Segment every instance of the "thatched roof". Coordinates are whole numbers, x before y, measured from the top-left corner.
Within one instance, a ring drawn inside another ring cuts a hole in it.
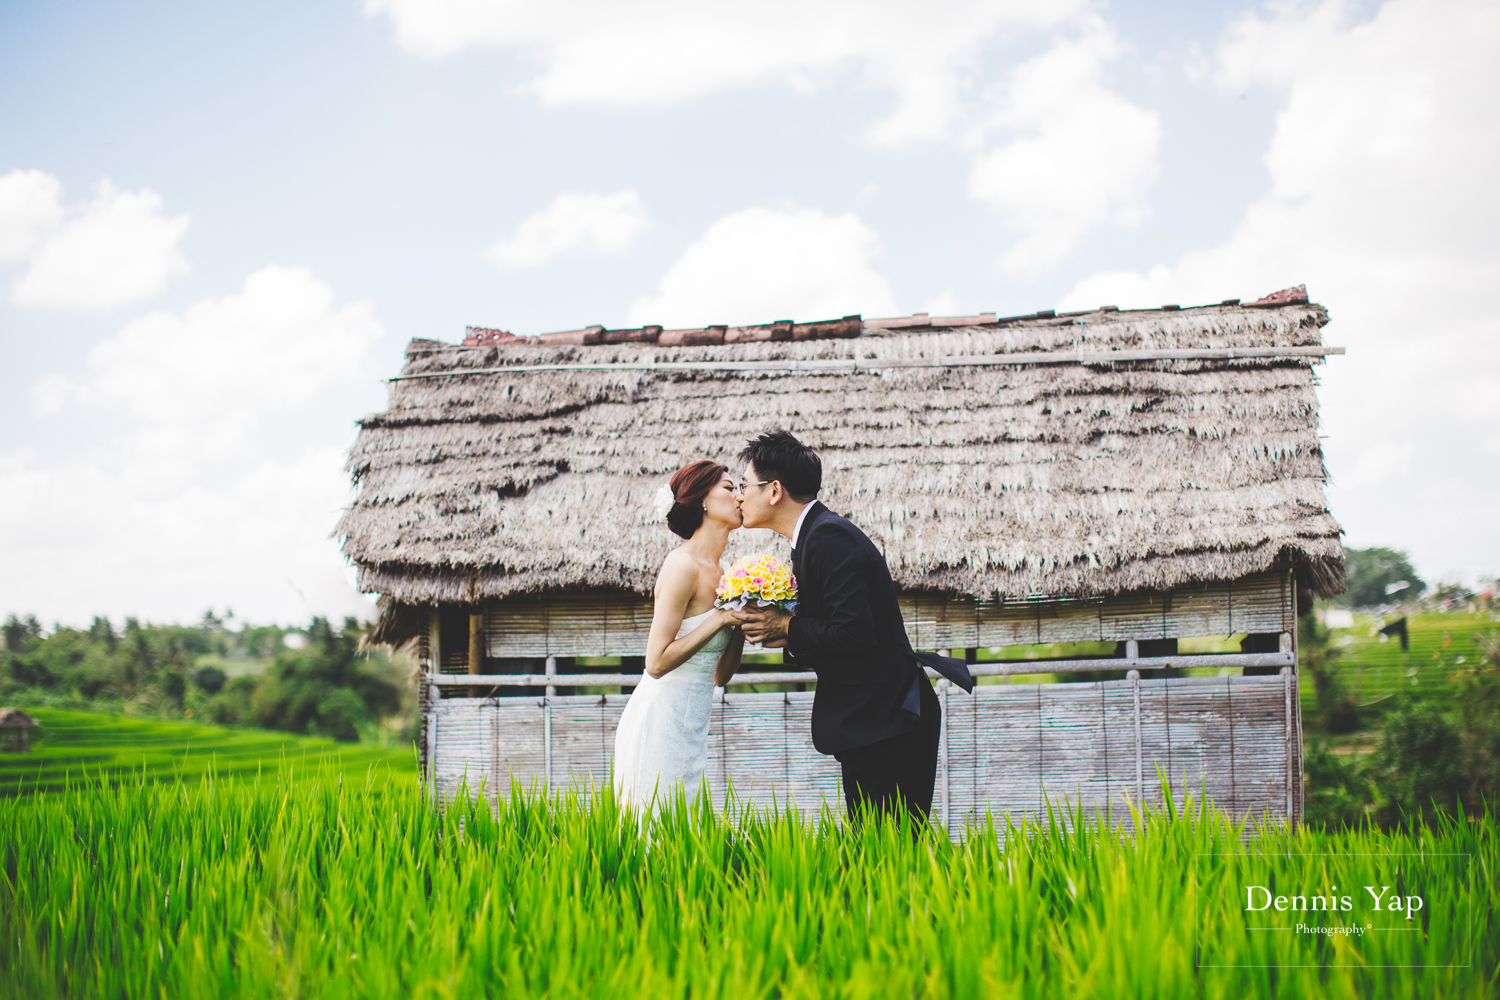
[[[365,589],[402,604],[480,600],[522,593],[621,587],[646,594],[676,537],[650,519],[651,496],[673,470],[697,458],[732,461],[748,436],[779,425],[818,449],[825,465],[823,500],[861,526],[883,548],[899,587],[986,598],[1045,594],[1096,595],[1242,577],[1290,557],[1319,594],[1342,590],[1341,530],[1326,508],[1314,372],[1326,311],[1293,292],[1262,304],[997,317],[786,323],[687,331],[590,329],[532,339],[472,328],[466,346],[414,339],[386,412],[366,417],[348,463],[359,495],[336,529]],[[785,553],[785,542],[765,531],[737,531],[728,556],[759,550]],[[1288,349],[1283,356],[1225,357],[1225,349]],[[981,360],[933,368],[938,358]],[[1186,350],[1203,356],[1162,358],[1162,352]],[[992,363],[997,354],[1029,363]]]
[[[33,717],[21,710],[10,708],[0,709],[0,727],[11,728],[35,728],[40,726]]]

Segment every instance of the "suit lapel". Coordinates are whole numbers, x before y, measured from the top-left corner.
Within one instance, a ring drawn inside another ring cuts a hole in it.
[[[806,549],[807,539],[813,525],[820,513],[821,501],[815,500],[811,502],[814,506],[809,509],[801,527],[796,546],[791,550],[793,575],[800,581],[803,576],[803,554]]]

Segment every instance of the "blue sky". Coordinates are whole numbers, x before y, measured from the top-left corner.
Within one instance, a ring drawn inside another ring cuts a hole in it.
[[[1490,179],[1500,172],[1499,16],[1493,3],[1135,4],[1052,2],[710,4],[373,0],[330,4],[12,3],[0,8],[0,374],[0,609],[77,622],[97,613],[191,620],[211,605],[262,622],[365,611],[328,533],[349,490],[340,466],[359,415],[378,408],[410,336],[456,339],[466,323],[530,332],[632,322],[752,322],[783,318],[1200,302],[1259,295],[1302,281],[1334,317],[1324,336],[1351,351],[1322,369],[1332,505],[1352,544],[1405,547],[1428,577],[1473,580],[1500,570],[1500,331],[1487,300],[1500,275],[1500,200]]]

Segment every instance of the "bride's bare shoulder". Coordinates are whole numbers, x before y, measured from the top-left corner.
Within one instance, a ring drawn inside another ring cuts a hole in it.
[[[695,564],[690,555],[679,548],[672,551],[664,560],[658,575],[653,595],[659,616],[664,608],[676,608],[680,612],[687,607],[697,589],[697,572]]]
[[[663,562],[658,575],[658,584],[673,582],[680,582],[684,580],[695,578],[697,573],[697,563],[690,554],[680,547],[668,553]]]

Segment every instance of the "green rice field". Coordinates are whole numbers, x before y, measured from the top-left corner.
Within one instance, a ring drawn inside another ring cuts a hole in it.
[[[1492,613],[1449,612],[1408,616],[1409,651],[1402,651],[1399,639],[1378,635],[1380,624],[1395,621],[1396,616],[1381,620],[1357,613],[1352,629],[1332,629],[1329,645],[1340,653],[1333,665],[1359,704],[1375,706],[1398,691],[1409,691],[1449,712],[1455,707],[1454,674],[1475,664],[1483,655],[1481,639],[1500,634],[1500,620]],[[1304,715],[1311,709],[1312,684],[1303,683]]]
[[[1397,637],[1380,637],[1379,628],[1401,616],[1395,614],[1381,620],[1364,613],[1355,615],[1353,628],[1330,631],[1330,647],[1338,653],[1332,664],[1357,702],[1366,709],[1370,723],[1378,723],[1381,713],[1399,692],[1409,692],[1447,712],[1455,710],[1455,674],[1474,665],[1484,656],[1482,641],[1500,635],[1500,614],[1460,611],[1410,615],[1408,621],[1409,650],[1403,651]],[[980,661],[1107,656],[1113,651],[1113,643],[1073,643],[979,651]],[[1217,653],[1238,651],[1241,635],[1184,639],[1180,648],[1183,653]],[[1316,719],[1316,690],[1309,677],[1303,675],[1299,687],[1305,721]],[[981,683],[1043,683],[1066,679],[1063,675],[1035,674],[981,679]],[[1185,676],[1210,676],[1219,672],[1215,668],[1188,668]]]
[[[12,997],[169,998],[196,997],[658,997],[730,998],[921,997],[1494,997],[1500,944],[1494,918],[1500,850],[1495,819],[1453,820],[1405,834],[1268,831],[1248,837],[1209,811],[1148,814],[1101,827],[1062,813],[1041,827],[975,829],[961,844],[879,823],[848,832],[830,821],[809,827],[793,816],[682,802],[645,824],[619,810],[607,794],[547,800],[515,789],[496,809],[466,797],[440,812],[409,773],[355,780],[331,768],[250,780],[96,782],[0,800],[0,996]],[[1291,915],[1245,911],[1270,893],[1347,892],[1355,912],[1306,914],[1319,932],[1292,932]],[[1405,912],[1371,912],[1362,886],[1386,887]]]
[[[93,712],[30,708],[28,712],[41,724],[39,743],[30,754],[0,753],[0,797],[63,789],[70,779],[75,786],[87,777],[115,781],[146,776],[156,779],[195,778],[211,770],[222,779],[263,777],[272,778],[283,769],[295,771],[329,767],[362,780],[367,770],[416,775],[416,759],[410,747],[382,748],[366,744],[338,743],[329,739],[298,737],[284,733],[130,717]]]

